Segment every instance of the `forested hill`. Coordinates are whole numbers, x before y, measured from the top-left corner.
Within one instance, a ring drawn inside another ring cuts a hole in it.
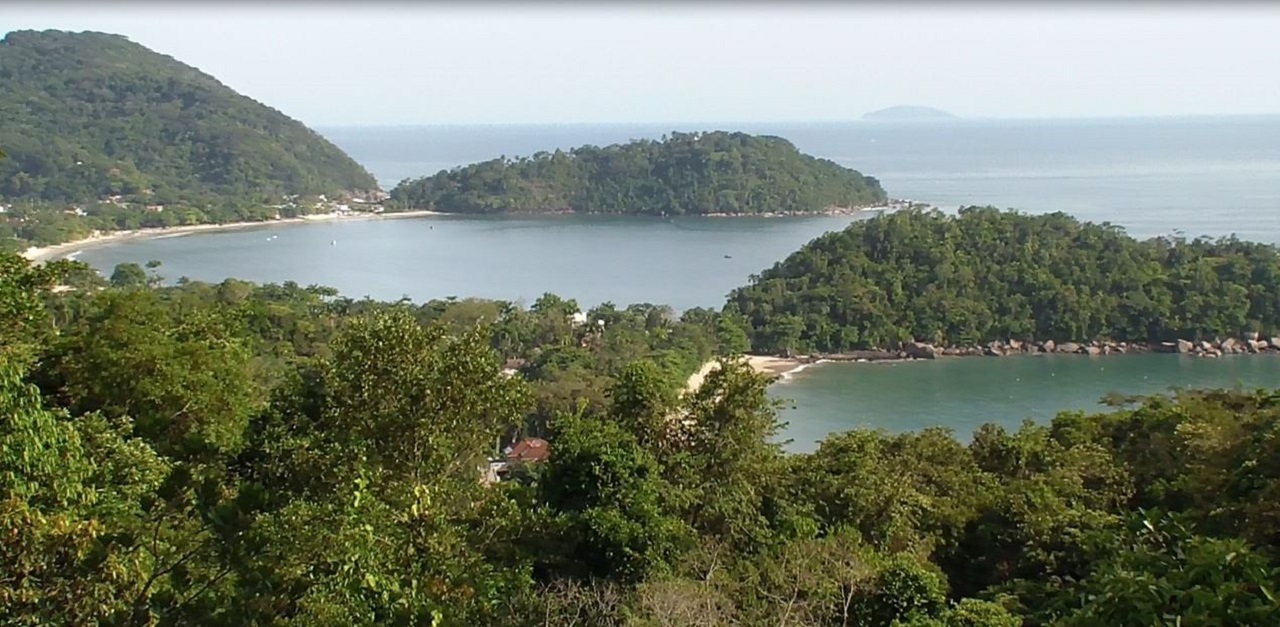
[[[0,198],[63,202],[92,201],[115,195],[159,204],[184,202],[193,204],[216,196],[222,199],[278,199],[283,194],[330,194],[378,189],[374,178],[340,149],[300,123],[229,88],[196,69],[116,35],[91,32],[14,31],[0,41],[0,145],[10,158],[0,161]]]
[[[1254,331],[1269,336],[1280,332],[1280,255],[1275,247],[1232,239],[1188,241],[1166,237],[1139,242],[1115,226],[1083,223],[1063,214],[1031,215],[972,207],[954,216],[915,210],[877,217],[819,237],[730,295],[726,310],[745,316],[756,351],[838,352],[850,349],[892,348],[912,340],[959,347],[1007,339],[1021,340],[1154,342],[1239,337]]]
[[[809,213],[831,209],[862,207],[886,202],[886,196],[878,181],[830,161],[803,154],[784,138],[725,132],[675,133],[659,141],[641,140],[605,147],[589,146],[513,159],[503,157],[400,183],[392,192],[392,200],[403,207],[463,213],[538,212],[675,215]]]

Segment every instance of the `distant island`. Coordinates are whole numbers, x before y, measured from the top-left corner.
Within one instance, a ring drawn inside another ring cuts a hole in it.
[[[373,176],[339,148],[298,121],[237,92],[195,68],[112,33],[48,31],[11,31],[0,42],[1,110],[5,112],[0,141],[0,248],[14,250],[83,238],[95,232],[267,219],[331,210],[349,199],[374,202],[382,195]]]
[[[945,111],[930,107],[923,106],[901,105],[878,110],[864,114],[862,119],[870,121],[946,120],[959,119],[954,115]]]
[[[475,214],[532,213],[644,214],[649,215],[785,215],[842,212],[884,204],[888,198],[877,180],[828,160],[805,155],[784,138],[718,131],[702,133],[674,133],[659,140],[637,140],[604,148],[588,145],[567,151],[544,152],[514,159],[503,157],[405,181],[391,191],[391,208]]]

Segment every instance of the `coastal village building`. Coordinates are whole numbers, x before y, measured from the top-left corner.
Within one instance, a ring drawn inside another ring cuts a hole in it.
[[[482,484],[489,485],[499,482],[507,477],[513,469],[523,466],[545,462],[549,458],[550,448],[548,442],[542,438],[528,437],[520,440],[504,450],[504,457],[500,459],[491,459],[488,463],[487,467],[483,469]]]

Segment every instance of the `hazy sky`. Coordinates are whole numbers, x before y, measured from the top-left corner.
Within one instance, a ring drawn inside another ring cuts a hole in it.
[[[0,29],[50,28],[114,32],[202,69],[237,90],[314,126],[377,124],[819,121],[856,119],[867,111],[898,104],[924,104],[972,117],[1032,117],[1247,113],[1280,113],[1280,7],[1136,4],[1122,9],[1100,5],[928,4],[841,6],[834,4],[603,4],[463,5],[273,2],[171,8],[162,3],[6,4],[0,7]]]

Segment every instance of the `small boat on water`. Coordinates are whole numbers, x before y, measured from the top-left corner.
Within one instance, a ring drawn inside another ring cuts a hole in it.
[[[331,242],[331,246],[336,246],[336,240],[332,240]]]
[[[732,256],[727,254],[723,256],[725,257],[723,258],[728,259],[732,259]]]

